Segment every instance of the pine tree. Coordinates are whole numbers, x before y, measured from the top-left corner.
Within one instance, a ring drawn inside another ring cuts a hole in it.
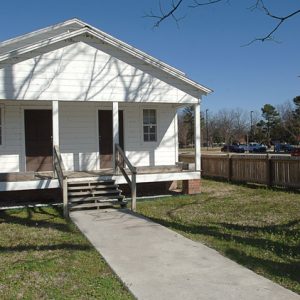
[[[280,117],[278,112],[275,107],[270,104],[265,104],[261,110],[262,110],[262,117],[265,119],[260,121],[257,125],[261,128],[263,132],[266,132],[266,141],[268,145],[270,145],[272,139],[278,140],[281,138],[280,121]]]

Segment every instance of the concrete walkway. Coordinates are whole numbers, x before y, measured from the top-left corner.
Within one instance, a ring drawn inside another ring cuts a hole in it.
[[[219,299],[225,300],[229,299],[240,300],[283,300],[296,299],[300,300],[300,296],[264,278],[228,259],[200,243],[192,241],[160,225],[127,210],[95,210],[91,211],[80,211],[71,213],[71,218],[82,232],[83,232],[137,299],[181,300],[198,299],[208,300]]]

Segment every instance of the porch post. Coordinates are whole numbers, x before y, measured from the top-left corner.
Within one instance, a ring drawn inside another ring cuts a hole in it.
[[[57,101],[52,101],[52,124],[53,130],[52,137],[53,145],[59,146],[59,101],[55,100]]]
[[[199,103],[195,104],[194,105],[194,125],[195,143],[195,171],[201,171],[201,126],[200,107],[201,99],[199,99]]]
[[[116,143],[119,144],[119,117],[118,106],[118,102],[113,102],[113,112],[112,110],[113,116],[113,166],[115,172],[115,145]]]

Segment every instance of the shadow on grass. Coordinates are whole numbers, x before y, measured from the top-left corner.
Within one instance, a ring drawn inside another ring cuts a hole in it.
[[[93,248],[92,246],[88,245],[73,244],[67,243],[60,243],[62,244],[50,245],[23,245],[12,247],[1,247],[0,245],[0,253],[6,253],[4,252],[10,253],[14,252],[31,251],[46,251],[65,250],[65,251],[72,250],[81,251],[92,250]]]
[[[0,211],[0,223],[13,224],[24,226],[24,229],[29,228],[44,228],[48,229],[49,228],[57,230],[61,232],[68,233],[74,232],[74,228],[66,221],[62,217],[63,213],[61,207],[52,207],[52,209],[41,207],[26,207],[28,208],[17,210]],[[7,253],[29,251],[53,251],[57,250],[74,251],[72,250],[80,251],[84,251],[93,249],[92,245],[86,244],[77,244],[70,242],[66,242],[54,244],[52,243],[40,245],[38,243],[34,244],[19,245],[15,246],[0,246],[0,253]],[[14,229],[18,231],[18,228]]]
[[[288,187],[272,186],[268,186],[264,184],[254,183],[241,181],[237,181],[233,180],[229,182],[228,180],[224,178],[216,177],[210,176],[212,177],[207,176],[203,176],[201,177],[209,181],[213,181],[226,183],[238,186],[245,187],[253,189],[265,189],[273,191],[277,191],[289,193],[300,194],[300,189],[298,188]]]
[[[183,224],[174,220],[166,220],[150,217],[150,219],[167,227],[173,229],[189,234],[197,235],[201,235],[214,238],[214,242],[210,243],[219,242],[225,242],[225,248],[224,252],[227,256],[241,264],[255,270],[264,270],[265,272],[277,277],[288,278],[299,283],[300,283],[300,263],[295,263],[300,258],[300,245],[294,246],[289,245],[285,242],[275,241],[267,238],[255,237],[253,233],[256,233],[256,236],[264,234],[267,236],[268,233],[276,233],[279,235],[285,236],[287,232],[291,231],[291,234],[299,234],[298,231],[290,228],[300,223],[300,220],[295,220],[285,224],[262,227],[235,225],[237,224],[217,223],[213,223],[209,225],[197,225]],[[265,252],[267,251],[275,254],[279,257],[285,260],[285,262],[279,262],[265,259],[253,256],[246,255],[243,251],[239,251],[231,248],[234,245],[242,249],[243,248],[253,247],[256,248],[256,253]],[[236,232],[228,233],[228,229],[232,230]],[[235,244],[244,245],[242,247]],[[223,243],[222,248],[224,248],[224,243]]]
[[[288,278],[293,281],[300,283],[300,263],[275,262],[271,260],[254,257],[248,255],[244,252],[240,250],[233,249],[229,249],[225,251],[226,256],[237,262],[242,265],[246,266],[250,269],[258,271],[263,270],[270,274],[283,278]],[[298,294],[300,291],[300,286],[298,289]]]
[[[227,223],[216,223],[219,225],[225,228],[232,230],[242,231],[253,232],[258,232],[266,233],[279,234],[287,236],[295,237],[300,234],[298,228],[291,229],[294,227],[299,224],[300,224],[300,219],[296,219],[289,222],[285,224],[273,225],[258,227],[260,226],[255,226],[243,225]]]
[[[62,208],[53,206],[52,209],[53,213],[48,209],[41,207],[26,207],[25,209],[15,210],[8,210],[0,211],[0,223],[16,224],[28,227],[50,228],[58,230],[64,232],[72,232],[73,230],[68,222],[63,221],[63,219],[60,223],[58,219],[62,218],[63,215]],[[43,215],[42,218],[36,218],[38,214]]]

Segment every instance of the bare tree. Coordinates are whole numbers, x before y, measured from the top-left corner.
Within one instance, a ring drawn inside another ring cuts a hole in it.
[[[213,135],[216,142],[220,142],[221,141],[227,144],[231,144],[233,142],[239,142],[244,140],[246,134],[249,126],[247,118],[247,113],[241,109],[235,109],[229,110],[225,109],[221,109],[215,114],[211,118],[211,134]]]
[[[161,0],[158,0],[158,7],[155,11],[151,10],[145,17],[149,17],[155,19],[154,27],[159,27],[161,23],[167,19],[172,18],[178,26],[178,22],[187,14],[189,9],[201,8],[205,6],[216,5],[222,3],[229,3],[230,0],[172,0],[167,1],[165,0],[163,5]],[[259,10],[263,12],[268,18],[274,19],[274,24],[271,30],[266,33],[265,35],[254,39],[245,45],[249,45],[254,42],[259,41],[263,42],[269,40],[274,40],[274,33],[285,23],[292,18],[300,14],[300,8],[292,11],[283,15],[279,15],[273,14],[269,8],[265,4],[265,0],[253,0],[253,3],[251,7],[247,7],[251,10]]]
[[[277,106],[277,109],[280,115],[281,119],[282,134],[282,138],[287,142],[293,143],[297,143],[299,137],[300,131],[300,122],[299,118],[295,118],[295,113],[296,109],[291,101],[286,101],[286,102],[282,104]]]
[[[189,142],[189,127],[187,123],[185,122],[184,118],[184,114],[182,113],[180,114],[179,112],[178,117],[178,136],[179,146],[184,148],[188,146]]]

